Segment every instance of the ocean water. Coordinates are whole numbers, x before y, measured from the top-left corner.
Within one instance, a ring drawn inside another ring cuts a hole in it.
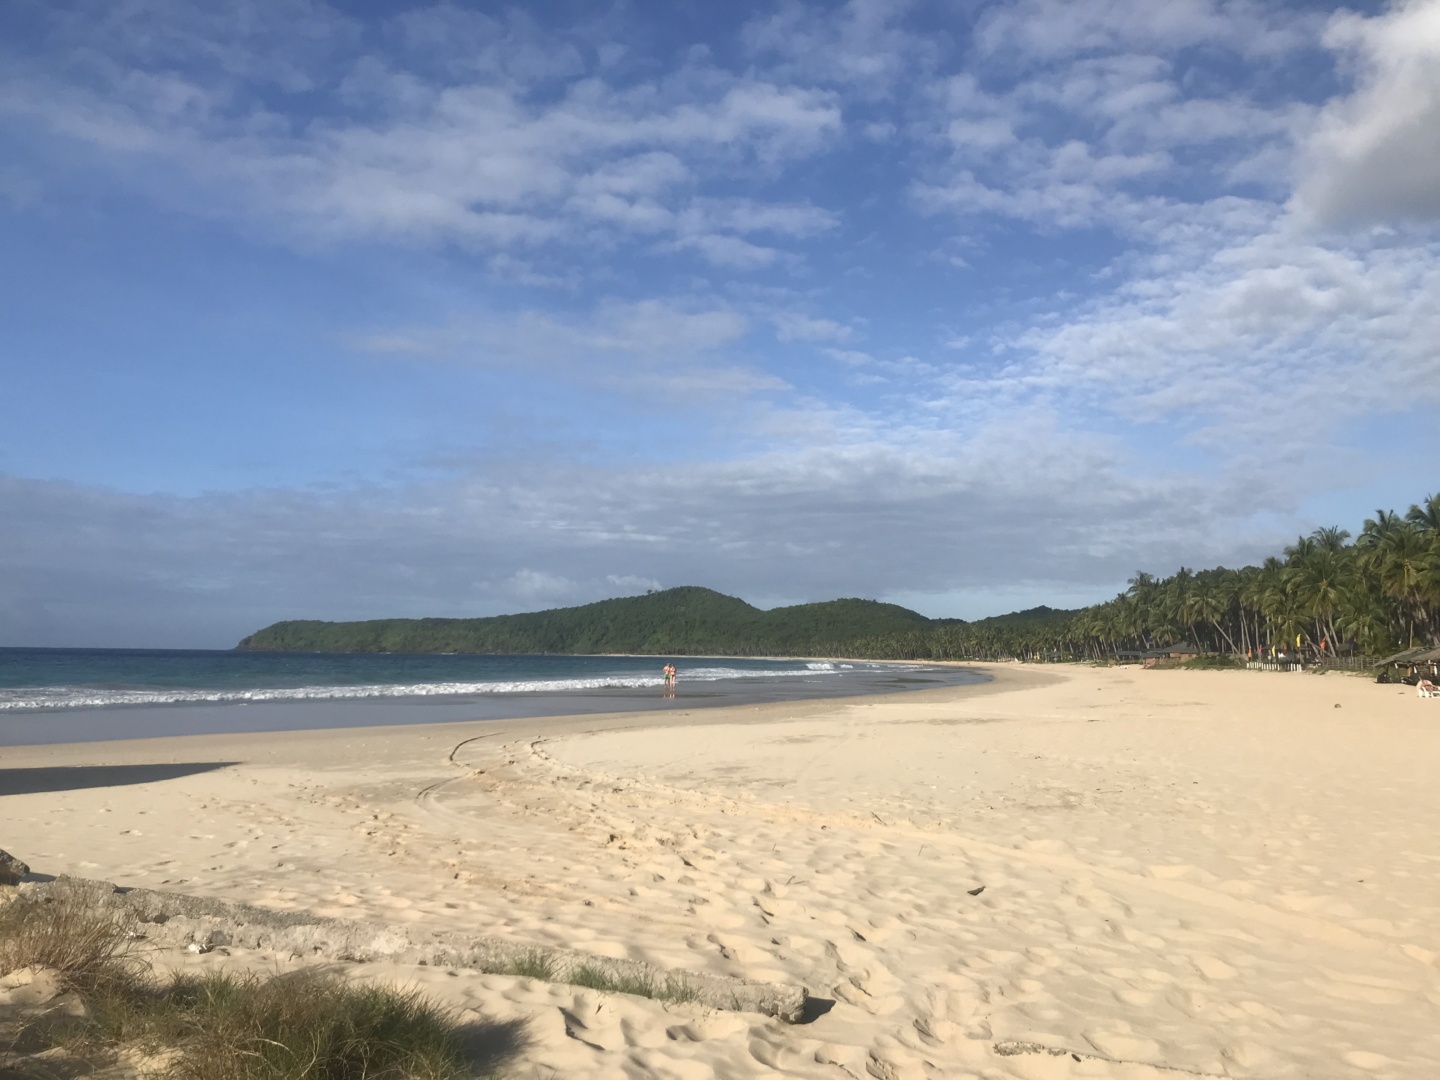
[[[168,735],[414,723],[726,705],[902,691],[982,681],[978,673],[918,664],[870,664],[859,662],[679,657],[541,656],[273,653],[224,651],[0,648],[0,744],[44,743]],[[680,674],[674,695],[665,693],[661,669],[668,661],[676,664]]]

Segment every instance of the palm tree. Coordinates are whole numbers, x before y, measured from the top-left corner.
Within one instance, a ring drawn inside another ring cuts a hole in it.
[[[1367,562],[1378,575],[1378,581],[1382,592],[1400,602],[1404,610],[1406,623],[1406,639],[1412,648],[1414,644],[1414,627],[1418,617],[1426,623],[1421,580],[1428,568],[1430,546],[1419,530],[1407,522],[1403,522],[1382,535],[1367,552]]]
[[[1422,503],[1411,506],[1406,516],[1406,522],[1425,533],[1440,533],[1440,492],[1427,496]]]
[[[1355,570],[1354,561],[1343,546],[1333,549],[1321,545],[1307,558],[1295,562],[1290,569],[1292,586],[1298,609],[1314,618],[1317,633],[1311,637],[1334,644],[1339,642],[1333,617],[1345,602]]]
[[[1376,511],[1375,518],[1365,520],[1357,545],[1363,549],[1371,548],[1382,542],[1385,538],[1404,526],[1405,522],[1397,513],[1381,509]]]
[[[1352,545],[1350,532],[1338,527],[1319,527],[1257,566],[1196,572],[1183,567],[1166,579],[1138,570],[1118,596],[1065,619],[954,625],[919,632],[873,638],[846,646],[864,655],[891,657],[977,658],[1034,657],[1054,650],[1072,658],[1102,658],[1128,647],[1174,641],[1187,633],[1199,645],[1239,653],[1303,641],[1335,643],[1351,638],[1367,650],[1383,650],[1401,642],[1440,641],[1440,494],[1432,494],[1402,515],[1381,509],[1367,519]]]
[[[1234,642],[1220,621],[1229,613],[1231,604],[1231,594],[1221,582],[1210,581],[1199,583],[1192,592],[1190,599],[1190,611],[1196,620],[1204,620],[1210,623],[1228,647],[1231,653],[1238,652]]]

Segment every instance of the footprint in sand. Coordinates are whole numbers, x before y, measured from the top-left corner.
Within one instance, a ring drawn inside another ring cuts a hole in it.
[[[861,948],[852,941],[827,941],[826,950],[834,961],[841,980],[834,989],[836,997],[873,1015],[888,1015],[905,1006],[904,984],[869,951]]]
[[[960,1033],[959,1028],[952,1022],[932,1016],[924,1016],[913,1019],[912,1026],[922,1048],[941,1046],[953,1041]]]
[[[753,965],[769,963],[773,958],[763,950],[738,941],[723,939],[715,934],[709,934],[706,939],[717,948],[725,959],[743,964]]]
[[[1392,1059],[1380,1054],[1368,1051],[1357,1050],[1345,1052],[1342,1056],[1342,1060],[1356,1067],[1370,1071],[1385,1069],[1395,1063]]]
[[[625,1039],[618,1025],[607,1021],[597,1013],[597,1009],[578,997],[569,1009],[562,1007],[559,1011],[564,1022],[566,1035],[593,1049],[601,1051],[619,1050],[625,1048]]]
[[[715,1039],[724,1039],[746,1030],[750,1026],[747,1021],[733,1014],[715,1014],[666,1028],[665,1035],[669,1040],[685,1042],[698,1042]]]
[[[1212,955],[1200,954],[1193,958],[1194,965],[1206,979],[1214,981],[1222,981],[1234,978],[1239,974],[1236,969],[1224,961]]]
[[[815,1047],[823,1045],[807,1039],[786,1039],[777,1031],[754,1028],[745,1046],[750,1057],[764,1067],[764,1074],[809,1075],[805,1066],[814,1060]],[[753,1070],[746,1068],[743,1073],[738,1071],[735,1075],[752,1075]]]
[[[1115,1060],[1144,1063],[1161,1061],[1161,1048],[1158,1042],[1126,1032],[1101,1030],[1085,1031],[1084,1038],[1100,1053]]]
[[[622,1018],[619,1025],[619,1031],[627,1047],[635,1047],[645,1049],[652,1049],[664,1046],[671,1040],[667,1032],[662,1030],[649,1021],[648,1016],[646,1020],[638,1023],[633,1018]]]

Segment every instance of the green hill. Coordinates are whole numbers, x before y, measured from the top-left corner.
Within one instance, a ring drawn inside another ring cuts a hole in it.
[[[968,624],[975,627],[1010,627],[1028,624],[1065,621],[1081,613],[1077,610],[1056,609],[1043,605],[1033,608],[1002,615],[986,617]]]
[[[734,597],[699,587],[680,587],[642,596],[614,599],[576,607],[475,619],[395,619],[348,622],[302,620],[278,622],[242,640],[236,648],[252,651],[540,653],[592,654],[611,653],[690,655],[822,655],[842,652],[846,643],[929,630],[933,621],[904,607],[867,600],[845,599],[762,611]]]

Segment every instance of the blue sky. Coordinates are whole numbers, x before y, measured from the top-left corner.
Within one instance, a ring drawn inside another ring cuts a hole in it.
[[[580,602],[678,584],[705,584],[765,605],[856,595],[896,600],[933,615],[979,616],[1042,602],[1071,606],[1111,596],[1135,570],[1254,562],[1299,532],[1417,501],[1440,481],[1440,5],[1097,0],[707,4],[335,5],[299,0],[203,5],[165,0],[81,3],[10,0],[0,23],[0,644],[222,646],[277,618],[487,614]]]

